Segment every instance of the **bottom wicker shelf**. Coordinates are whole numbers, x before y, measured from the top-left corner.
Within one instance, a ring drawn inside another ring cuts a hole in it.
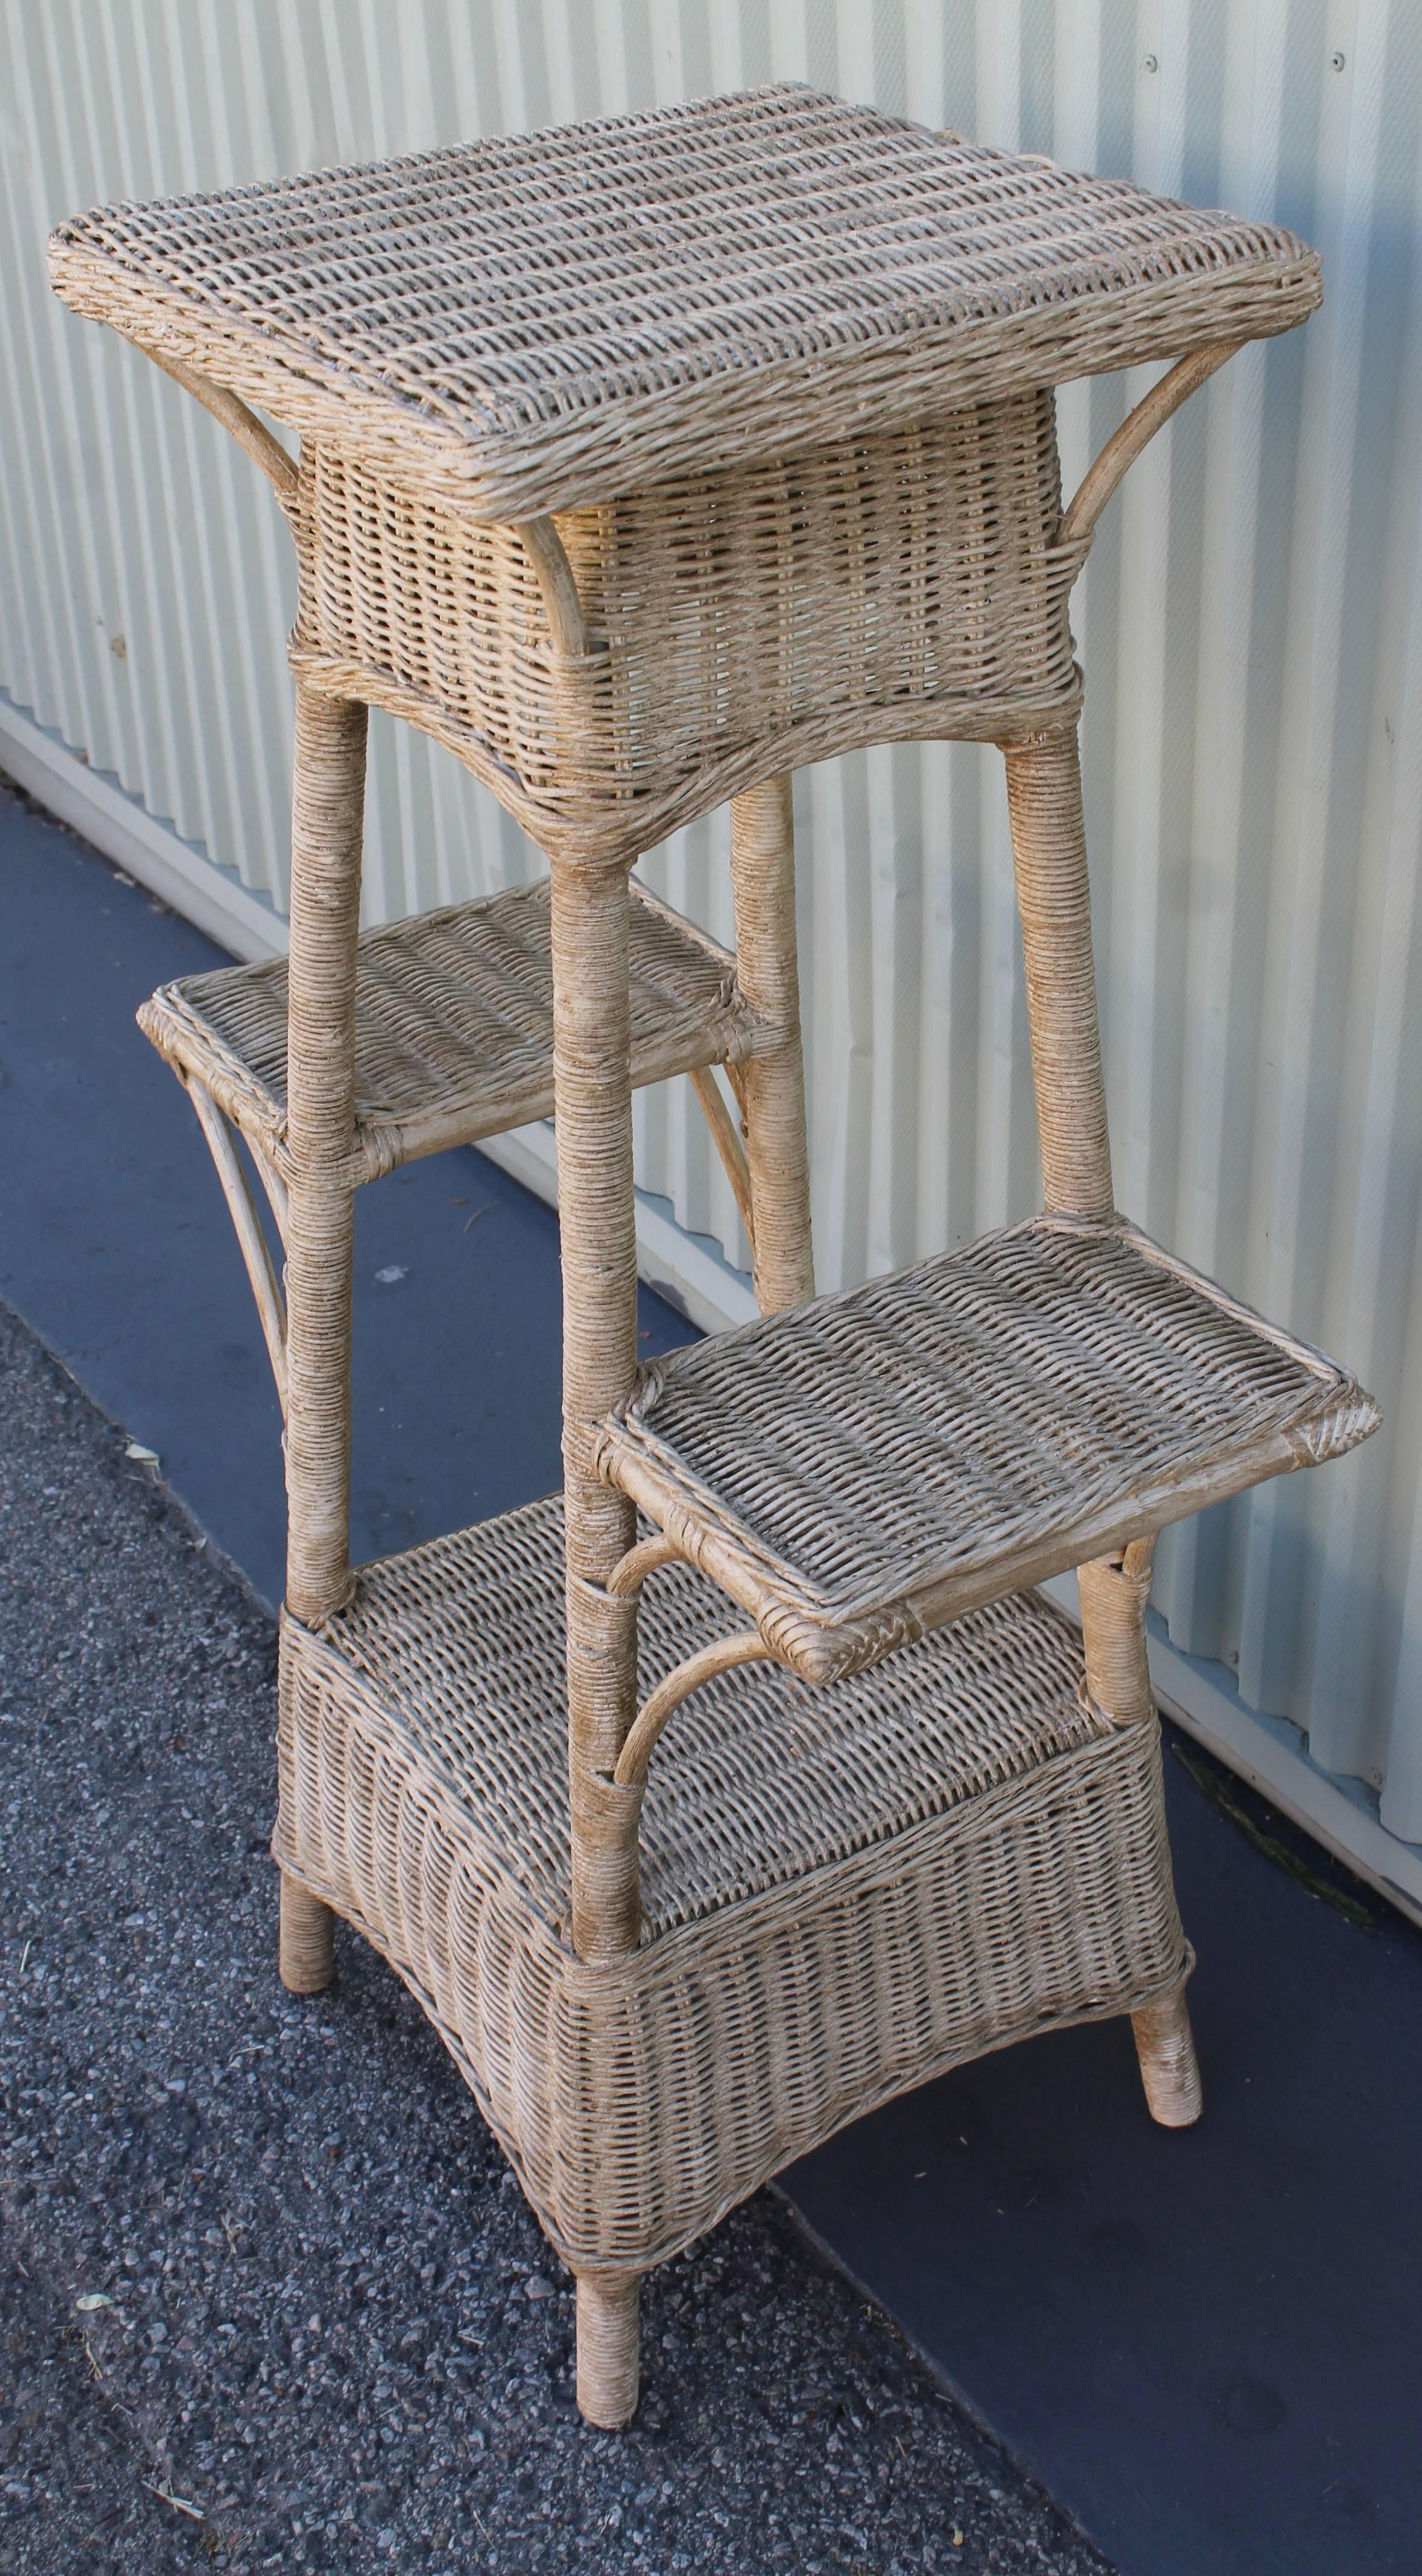
[[[1054,2023],[1123,2012],[1178,1983],[1188,1964],[1166,1860],[1157,1727],[1112,1728],[1086,1699],[1075,1631],[1032,1594],[999,1602],[889,1657],[868,1674],[815,1691],[769,1664],[724,1674],[679,1710],[655,1757],[643,1820],[644,1933],[638,1953],[610,1968],[580,1962],[568,1940],[561,1503],[555,1498],[366,1568],[353,1604],[317,1634],[283,1621],[277,1858],[388,1956],[443,2034],[558,2251],[581,2268],[650,2266],[689,2242],[772,2173],[874,2103],[986,2050]],[[736,1618],[722,1594],[690,1569],[672,1565],[647,1582],[642,1619],[642,1689]]]

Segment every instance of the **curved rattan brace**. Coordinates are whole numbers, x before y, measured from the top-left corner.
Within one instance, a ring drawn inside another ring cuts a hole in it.
[[[755,1234],[750,1170],[744,1143],[727,1107],[712,1067],[693,1069],[689,1076],[732,1190],[748,1242],[754,1256]]]
[[[284,1418],[287,1410],[286,1319],[284,1300],[247,1178],[236,1151],[228,1121],[204,1085],[190,1075],[184,1079],[211,1153],[229,1209],[258,1312]]]
[[[289,1230],[289,1195],[286,1183],[262,1150],[248,1139],[250,1150],[272,1212],[282,1244],[285,1249]]]
[[[1182,359],[1158,381],[1128,415],[1089,468],[1060,523],[1057,540],[1060,545],[1090,538],[1108,500],[1150,440],[1191,394],[1236,353],[1242,342],[1215,343]]]
[[[630,1549],[613,1569],[604,1588],[610,1595],[623,1598],[639,1594],[644,1579],[659,1567],[678,1558],[681,1553],[673,1541],[660,1532],[656,1532]]]
[[[225,388],[152,346],[139,344],[158,367],[193,396],[225,427],[271,482],[284,512],[290,517],[296,498],[299,477],[296,463],[245,402]]]
[[[644,1787],[652,1754],[663,1727],[678,1706],[699,1687],[726,1670],[757,1660],[774,1660],[758,1631],[746,1631],[716,1640],[673,1669],[656,1688],[643,1705],[619,1753],[613,1777],[619,1787]]]
[[[585,659],[594,649],[586,628],[575,577],[552,517],[545,516],[518,523],[518,532],[533,563],[555,644],[565,656]]]

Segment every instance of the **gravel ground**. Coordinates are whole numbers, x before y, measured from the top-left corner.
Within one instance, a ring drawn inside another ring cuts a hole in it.
[[[589,2432],[571,2403],[572,2292],[431,2028],[374,1953],[342,1934],[337,1987],[312,2003],[286,1997],[275,1976],[275,1876],[268,1857],[274,1628],[163,1487],[20,1322],[0,1307],[0,1855],[3,2321],[0,2331],[0,2570],[139,2576],[199,2566],[360,2571],[753,2571],[1034,2571],[1109,2576],[1106,2564],[977,2428],[880,2312],[817,2252],[778,2197],[764,2193],[651,2283],[644,2297],[646,2397],[630,2435]]]

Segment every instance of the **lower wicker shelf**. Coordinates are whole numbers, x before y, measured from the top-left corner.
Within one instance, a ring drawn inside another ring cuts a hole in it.
[[[647,2268],[691,2241],[765,2178],[876,2102],[996,2046],[1052,2024],[1125,2012],[1176,1986],[1190,1964],[1169,1886],[1156,1724],[1113,1728],[1086,1699],[1076,1633],[1033,1594],[999,1602],[883,1660],[871,1674],[813,1691],[778,1666],[728,1672],[681,1707],[657,1752],[643,1816],[643,1932],[639,1951],[609,1967],[585,1965],[569,1944],[561,1500],[554,1498],[364,1569],[353,1604],[315,1633],[283,1621],[276,1858],[385,1953],[440,2029],[557,2249],[581,2270]],[[640,1620],[642,1689],[735,1621],[725,1596],[690,1568],[671,1565],[647,1581]]]

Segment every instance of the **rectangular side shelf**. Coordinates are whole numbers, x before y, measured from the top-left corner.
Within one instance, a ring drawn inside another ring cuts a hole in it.
[[[410,1159],[529,1123],[553,1113],[549,886],[544,882],[366,932],[359,944],[356,997],[356,1177],[372,1179]],[[184,1077],[197,1080],[284,1181],[292,1177],[286,1142],[287,963],[277,960],[189,977],[160,989],[138,1014],[143,1031]],[[755,1052],[762,1031],[736,989],[734,957],[633,882],[631,942],[632,1080],[638,1086],[718,1062],[740,1062]]]
[[[767,1318],[647,1365],[632,1397],[600,1432],[599,1468],[752,1616],[769,1648],[812,1683],[828,1682],[982,1603],[1095,1557],[1269,1476],[1342,1453],[1377,1427],[1378,1409],[1347,1372],[1262,1320],[1127,1225],[1045,1216],[886,1279]]]
[[[621,1961],[586,1965],[570,1947],[561,1496],[363,1568],[353,1604],[313,1632],[284,1619],[276,1857],[390,1957],[442,2032],[560,2252],[579,2263],[647,2265],[688,2242],[761,2180],[871,2104],[1008,2038],[1066,2021],[1124,2011],[1179,1982],[1190,1961],[1158,1855],[1163,1825],[1155,1722],[1115,1728],[1086,1699],[1076,1632],[1037,1597],[1001,1602],[821,1693],[769,1664],[724,1674],[682,1704],[657,1748],[642,1814],[643,1920],[641,1947]],[[646,1581],[639,1650],[643,1688],[736,1622],[722,1594],[687,1566],[666,1566]]]

